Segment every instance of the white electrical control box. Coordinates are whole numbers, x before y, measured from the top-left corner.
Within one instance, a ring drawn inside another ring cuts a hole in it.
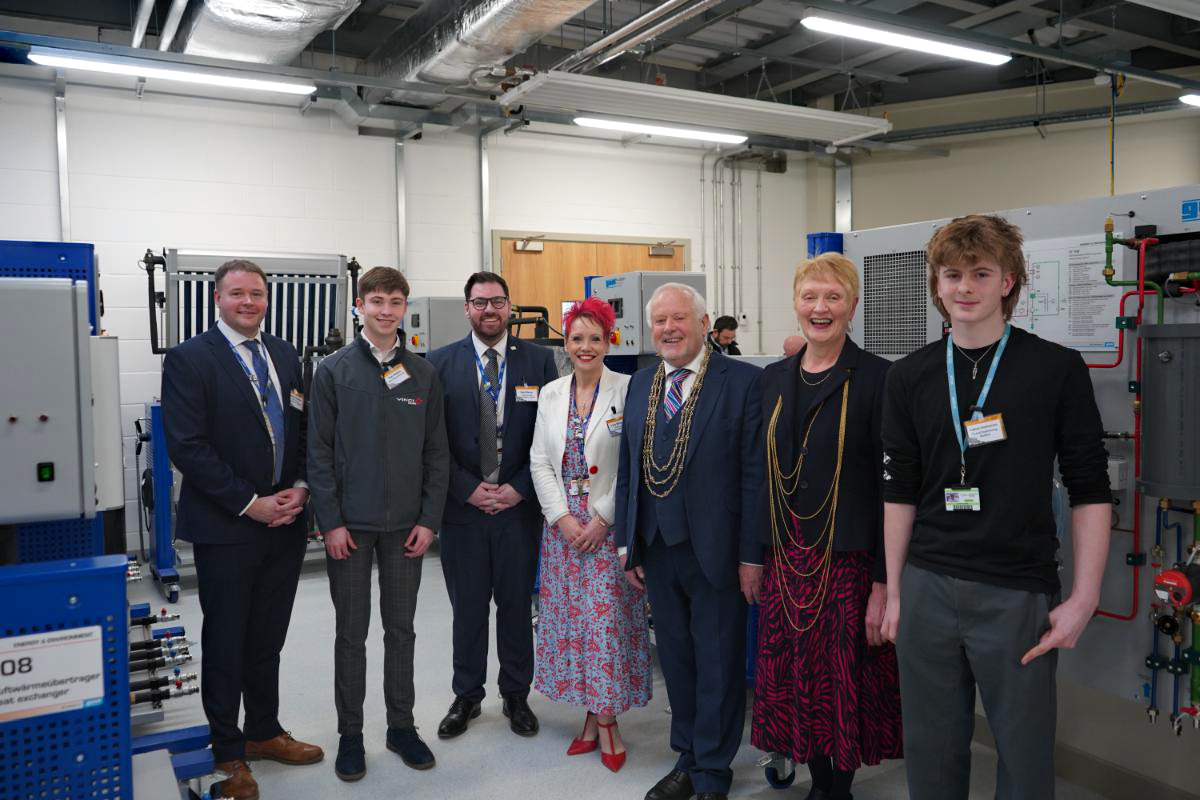
[[[471,328],[465,314],[463,297],[420,297],[410,299],[405,316],[404,325],[407,349],[418,354],[427,354],[443,346],[459,340],[466,336]]]
[[[683,283],[693,288],[703,296],[705,292],[705,274],[696,272],[666,271],[637,271],[590,278],[590,294],[605,300],[613,307],[616,316],[615,325],[616,340],[610,347],[609,355],[636,355],[651,354],[655,352],[651,341],[648,322],[645,318],[645,306],[656,288],[666,283]]]
[[[1129,465],[1126,458],[1117,456],[1108,458],[1108,473],[1110,488],[1113,492],[1122,491],[1128,487]]]
[[[0,352],[0,430],[0,524],[91,518],[97,514],[87,285],[62,278],[0,278],[0,339],[7,343]]]

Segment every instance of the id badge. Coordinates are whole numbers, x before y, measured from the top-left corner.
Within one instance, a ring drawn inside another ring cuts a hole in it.
[[[978,487],[953,486],[944,488],[945,507],[947,511],[981,511],[981,504],[980,491]]]
[[[388,389],[393,389],[409,378],[409,374],[401,364],[398,364],[383,373],[382,377]]]
[[[515,396],[517,402],[538,402],[539,388],[541,387],[535,386],[519,385],[515,387]]]
[[[975,447],[1002,441],[1007,439],[1004,423],[1001,414],[993,414],[964,422],[967,447]]]
[[[304,408],[304,397],[302,393],[295,389],[290,392],[290,396],[289,398],[291,407],[302,412]]]
[[[610,436],[620,436],[623,430],[623,416],[618,416],[606,420],[606,425]]]

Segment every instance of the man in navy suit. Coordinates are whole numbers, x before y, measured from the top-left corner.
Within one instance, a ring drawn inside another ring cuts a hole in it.
[[[512,731],[523,736],[534,736],[539,724],[527,701],[534,670],[531,607],[541,529],[541,511],[534,491],[529,462],[540,388],[558,377],[552,353],[547,349],[508,335],[507,324],[511,309],[506,281],[494,272],[476,272],[465,285],[465,313],[473,330],[464,340],[441,348],[429,355],[444,387],[446,427],[450,446],[450,485],[440,538],[442,566],[453,611],[453,703],[438,728],[439,738],[453,738],[465,732],[471,719],[478,717],[485,692],[490,605],[494,597],[497,609],[496,636],[500,668],[498,686]]]
[[[324,757],[320,748],[293,739],[278,722],[278,670],[306,545],[305,505],[307,498],[301,367],[296,351],[289,343],[259,330],[267,308],[267,277],[260,267],[249,261],[233,259],[216,271],[214,297],[221,318],[213,328],[169,350],[163,366],[161,399],[168,455],[184,478],[177,510],[177,537],[192,543],[202,612],[202,702],[209,722],[215,766],[230,775],[219,787],[221,796],[243,800],[258,799],[258,787],[245,761],[266,758],[288,764],[311,764]],[[245,705],[245,726],[238,727],[240,706]]]
[[[762,550],[754,517],[764,485],[760,369],[715,352],[704,346],[709,322],[703,297],[687,285],[668,282],[655,291],[646,307],[652,340],[663,362],[637,372],[631,379],[626,404],[616,491],[616,541],[631,583],[646,587],[654,617],[656,643],[672,712],[670,745],[679,754],[675,767],[645,795],[650,800],[724,800],[733,779],[730,764],[740,744],[745,718],[745,673],[746,603],[757,601],[762,569]]]

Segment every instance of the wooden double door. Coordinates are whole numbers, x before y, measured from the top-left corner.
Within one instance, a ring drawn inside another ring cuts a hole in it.
[[[514,238],[501,238],[500,274],[505,278],[514,305],[544,306],[548,309],[550,324],[556,330],[561,331],[562,303],[569,301],[583,300],[584,294],[584,280],[586,276],[607,275],[640,270],[665,271],[682,271],[685,267],[685,246],[675,244],[671,255],[651,255],[651,245],[644,243],[532,240],[543,245],[540,252],[518,250],[518,244],[529,240]],[[535,334],[532,326],[522,326],[518,329],[520,337],[529,338]]]

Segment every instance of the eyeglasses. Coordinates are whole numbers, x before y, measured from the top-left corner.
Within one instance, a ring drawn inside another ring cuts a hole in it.
[[[475,310],[483,310],[487,308],[490,302],[491,307],[495,309],[502,309],[509,301],[508,296],[498,296],[489,298],[473,298],[468,301]]]

